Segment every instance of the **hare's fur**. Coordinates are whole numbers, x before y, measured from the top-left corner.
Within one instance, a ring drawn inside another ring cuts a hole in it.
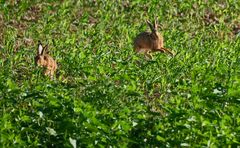
[[[55,60],[49,55],[46,52],[46,50],[47,46],[43,47],[40,41],[39,40],[38,49],[37,56],[35,58],[35,62],[38,66],[46,68],[45,69],[45,75],[50,76],[52,78],[57,69],[57,64]]]
[[[134,41],[134,48],[137,53],[144,53],[148,58],[152,58],[150,54],[150,52],[166,52],[172,55],[174,54],[168,49],[164,47],[163,41],[164,43],[163,36],[157,31],[158,29],[158,25],[156,21],[155,20],[153,26],[148,20],[147,23],[149,26],[151,30],[151,32],[143,32],[137,35],[137,36]]]

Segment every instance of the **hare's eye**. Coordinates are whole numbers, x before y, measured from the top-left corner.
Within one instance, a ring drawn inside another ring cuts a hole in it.
[[[47,58],[48,57],[44,56],[44,60],[47,60]]]

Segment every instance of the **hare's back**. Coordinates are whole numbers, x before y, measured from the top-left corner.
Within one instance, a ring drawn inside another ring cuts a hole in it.
[[[151,38],[150,40],[151,36],[151,33],[149,32],[143,32],[139,34],[138,34],[135,39],[134,42],[135,43],[146,42],[150,42]]]
[[[45,55],[44,58],[46,61],[48,69],[56,70],[57,68],[57,64],[55,60],[49,55]]]
[[[138,35],[137,36],[134,41],[134,46],[135,50],[146,49],[150,49],[152,45],[151,37],[151,33],[149,32],[143,32]]]

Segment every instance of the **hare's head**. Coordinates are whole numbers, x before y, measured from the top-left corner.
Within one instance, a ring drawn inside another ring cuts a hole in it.
[[[155,21],[151,24],[152,23],[148,20],[146,21],[151,30],[151,34],[154,40],[155,38],[156,40],[162,37],[161,36],[161,35],[158,31],[158,26],[159,26],[157,22],[157,20],[153,20]]]
[[[38,41],[38,45],[37,56],[35,58],[35,64],[39,66],[46,66],[47,64],[47,59],[45,58],[48,58],[44,55],[46,55],[47,44],[44,48],[42,45],[40,41]]]
[[[155,50],[160,51],[162,52],[161,48],[163,47],[163,37],[158,31],[158,26],[159,26],[157,22],[157,20],[156,18],[152,24],[151,22],[147,20],[147,23],[151,30],[150,39],[151,37],[151,43],[152,47],[150,48],[154,51]]]

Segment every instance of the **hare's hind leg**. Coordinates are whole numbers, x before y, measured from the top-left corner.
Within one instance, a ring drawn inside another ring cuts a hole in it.
[[[172,51],[169,51],[171,50],[163,47],[162,46],[162,50],[163,50],[172,55],[173,56],[174,55]]]
[[[150,51],[145,51],[144,55],[146,55],[144,56],[148,58],[146,59],[151,59],[149,60],[153,59],[152,54],[151,56]]]
[[[161,48],[160,49],[156,49],[152,51],[154,52],[163,52],[164,54],[165,50]]]

